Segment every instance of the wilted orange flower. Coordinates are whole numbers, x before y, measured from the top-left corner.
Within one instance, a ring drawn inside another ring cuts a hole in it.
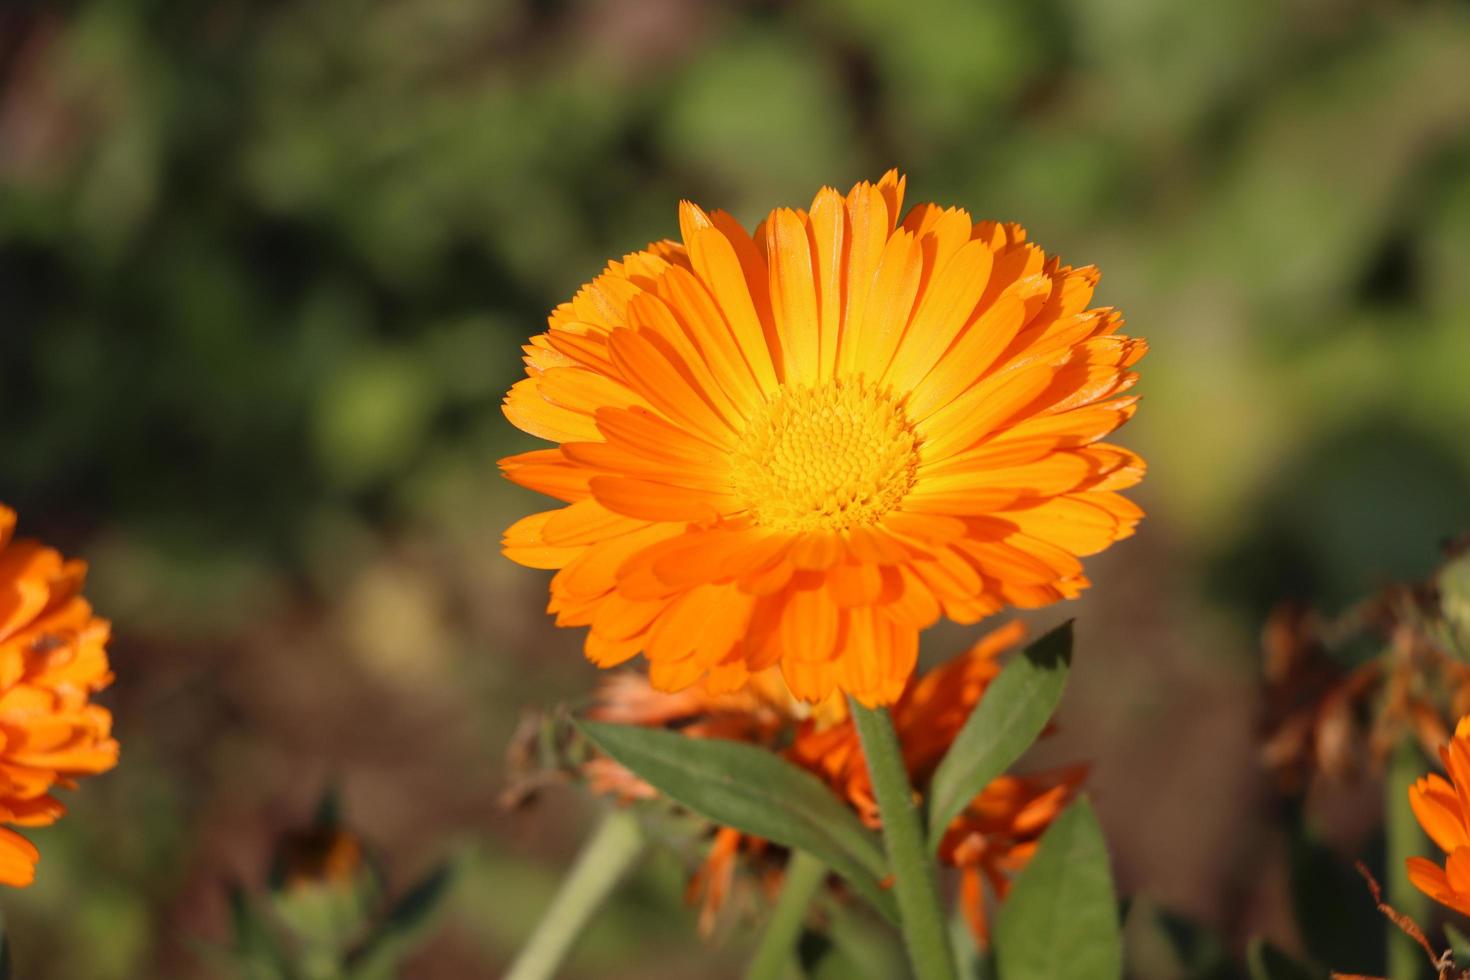
[[[1349,670],[1330,657],[1322,638],[1327,626],[1319,614],[1296,603],[1281,603],[1270,613],[1262,633],[1266,720],[1262,759],[1283,792],[1303,792],[1315,771],[1340,782],[1358,773],[1368,759],[1366,727],[1358,721],[1364,705],[1378,694],[1383,682],[1384,664],[1374,659]]]
[[[1075,767],[1023,776],[1002,775],[991,782],[950,825],[939,849],[940,859],[962,871],[961,900],[968,926],[982,948],[989,944],[989,929],[984,900],[984,885],[987,881],[999,902],[1009,894],[1012,876],[1020,872],[1033,857],[1043,833],[1074,798],[1086,772],[1086,767]]]
[[[872,828],[882,825],[855,725],[839,696],[811,710],[787,694],[777,672],[769,669],[744,691],[719,696],[692,690],[669,695],[655,691],[638,675],[617,675],[604,684],[593,715],[601,720],[674,728],[693,737],[731,738],[775,747],[790,739],[782,755],[823,779]],[[992,781],[949,826],[938,853],[942,861],[962,871],[961,897],[969,924],[981,946],[988,941],[983,882],[988,881],[999,900],[1007,895],[1010,877],[1028,862],[1043,831],[1074,796],[1086,772],[1082,766],[1052,772],[1023,776],[1004,775]],[[892,710],[912,785],[924,787],[988,685],[999,672],[998,656],[1023,638],[1022,624],[1012,623],[982,638],[968,653],[929,672],[911,683]],[[743,851],[764,855],[767,845],[730,828],[720,828],[689,890],[690,900],[702,899],[701,930],[708,932],[732,887],[737,861]],[[594,789],[631,799],[656,797],[656,791],[610,759],[596,758],[588,763],[587,772]]]
[[[72,787],[76,777],[103,772],[116,764],[119,746],[110,736],[111,716],[107,710],[90,702],[90,696],[112,681],[105,646],[109,636],[109,623],[93,616],[91,606],[79,595],[85,572],[84,562],[63,560],[56,551],[33,541],[11,541],[16,515],[0,504],[0,737],[0,823],[22,827],[51,825],[64,813],[64,806],[49,793],[56,786]],[[0,883],[21,887],[32,883],[39,854],[33,843],[7,827],[0,827]]]
[[[1453,551],[1449,563],[1424,583],[1390,585],[1331,617],[1294,603],[1281,603],[1270,615],[1263,631],[1266,720],[1262,757],[1284,793],[1303,793],[1315,777],[1347,782],[1365,770],[1381,770],[1395,748],[1411,737],[1432,757],[1447,740],[1453,719],[1470,713],[1470,665],[1453,652],[1443,578],[1457,559]],[[1378,652],[1364,659],[1348,652],[1373,644]]]
[[[942,616],[970,624],[1008,604],[1032,607],[1075,596],[1088,584],[1079,560],[1130,534],[1142,512],[1116,492],[1139,481],[1145,468],[1136,454],[1098,441],[1131,417],[1135,399],[1123,397],[1146,345],[1117,334],[1123,318],[1110,309],[1087,309],[1099,273],[1048,258],[1019,225],[974,221],[962,210],[923,204],[902,215],[904,179],[891,171],[876,184],[859,183],[846,196],[824,187],[807,211],[778,208],[750,235],[730,215],[680,204],[682,242],[660,241],[615,263],[551,314],[549,330],[525,347],[529,376],[510,389],[504,412],[517,427],[559,445],[502,460],[508,478],[569,504],[525,518],[507,530],[504,553],[524,565],[555,570],[550,607],[561,626],[590,626],[585,652],[595,664],[611,667],[644,652],[654,687],[676,691],[704,680],[713,691],[738,688],[750,674],[778,664],[795,696],[815,703],[836,689],[874,706],[895,701],[915,667],[918,632]]]
[[[1437,774],[1431,774],[1416,781],[1409,789],[1409,798],[1414,813],[1424,831],[1447,855],[1444,868],[1422,857],[1409,858],[1407,864],[1408,876],[1415,886],[1436,901],[1463,914],[1470,915],[1470,715],[1460,720],[1449,743],[1440,749],[1440,757],[1449,777],[1448,781]]]

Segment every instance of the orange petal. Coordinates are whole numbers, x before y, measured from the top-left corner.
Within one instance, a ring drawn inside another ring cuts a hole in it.
[[[1470,899],[1470,846],[1455,849],[1449,856],[1446,863],[1445,874],[1450,890],[1458,897],[1465,899]]]
[[[541,540],[545,544],[561,548],[569,548],[599,543],[609,538],[639,530],[646,526],[646,522],[613,513],[594,500],[584,500],[551,513],[541,530]]]
[[[831,187],[820,190],[812,204],[809,221],[809,233],[812,244],[817,282],[818,328],[818,380],[824,381],[833,377],[836,365],[838,345],[844,322],[844,279],[846,270],[845,255],[848,238],[846,204],[842,195]]]
[[[814,385],[819,378],[821,335],[812,252],[805,222],[799,212],[783,208],[772,212],[765,224],[766,254],[769,267],[769,286],[772,309],[784,359],[784,377],[788,384]]]
[[[781,614],[779,635],[784,657],[805,660],[826,660],[832,656],[837,638],[839,617],[836,605],[824,589],[789,590]]]
[[[852,366],[855,371],[870,378],[880,378],[884,376],[912,315],[923,267],[923,254],[911,233],[900,229],[888,240],[879,258],[872,285],[860,318],[849,318],[843,342],[852,353]]]
[[[1406,870],[1411,883],[1433,899],[1440,900],[1451,893],[1445,872],[1441,867],[1422,857],[1411,857],[1406,860]]]
[[[730,240],[694,205],[683,202],[680,215],[684,241],[689,251],[693,268],[718,305],[757,384],[764,393],[774,391],[778,383],[770,350],[738,256]]]
[[[830,531],[815,531],[799,534],[792,543],[790,549],[790,560],[796,569],[819,571],[830,568],[846,557],[847,550],[839,533]]]
[[[552,448],[505,457],[498,464],[508,479],[522,486],[567,502],[585,499],[591,493],[587,486],[590,474],[585,467],[579,466],[566,459],[559,449]]]
[[[934,275],[916,311],[908,332],[903,338],[885,379],[897,391],[912,391],[945,353],[975,313],[993,266],[993,254],[981,241],[968,241]]]
[[[572,410],[547,401],[541,390],[542,376],[525,378],[515,383],[507,393],[502,409],[507,419],[518,428],[534,436],[556,442],[578,439],[596,438],[596,429],[589,414]]]
[[[656,333],[647,330],[617,329],[610,334],[609,342],[613,360],[623,374],[629,388],[666,417],[717,446],[728,445],[736,436],[729,424],[711,405],[706,394],[693,386],[687,366],[673,349],[658,342]]]
[[[625,516],[660,522],[669,521],[704,523],[711,522],[719,517],[721,505],[734,506],[729,499],[692,489],[627,477],[602,476],[591,479],[589,486],[595,498],[608,509]]]
[[[764,397],[732,331],[715,299],[700,279],[687,269],[675,267],[668,270],[657,284],[657,295],[675,311],[693,346],[701,352],[713,377],[742,415],[747,415],[763,401]]]
[[[846,275],[846,294],[844,306],[844,329],[838,344],[837,374],[856,374],[863,368],[859,358],[859,332],[857,325],[866,322],[867,310],[880,259],[884,252],[892,225],[888,203],[881,188],[867,183],[859,183],[847,195],[849,242]]]
[[[1015,371],[999,373],[975,385],[919,423],[918,430],[922,438],[921,455],[925,461],[942,459],[971,447],[983,437],[998,428],[1024,409],[1053,384],[1055,373],[1051,366],[1043,364]]]
[[[1418,821],[1428,836],[1446,853],[1450,853],[1463,846],[1470,846],[1470,836],[1466,830],[1464,817],[1452,787],[1439,776],[1432,774],[1428,777],[1417,780],[1408,790],[1409,803]]]
[[[502,553],[513,561],[528,567],[544,569],[561,569],[580,555],[584,549],[580,547],[554,547],[545,544],[542,539],[542,533],[546,524],[558,511],[553,510],[530,515],[516,522],[507,529],[502,539]]]
[[[25,887],[33,883],[35,876],[35,868],[40,856],[38,851],[32,843],[25,838],[5,828],[0,828],[0,883],[14,887]]]
[[[1005,292],[988,307],[982,300],[983,313],[965,328],[913,390],[908,403],[912,418],[923,419],[952,401],[981,378],[1020,331],[1028,315],[1028,302],[1040,302],[1037,298],[1046,287],[1044,281],[1038,279],[1029,281]]]

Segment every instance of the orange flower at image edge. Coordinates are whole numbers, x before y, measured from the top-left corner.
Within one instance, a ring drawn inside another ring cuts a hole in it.
[[[897,700],[916,664],[918,632],[942,617],[971,624],[1007,605],[1033,607],[1076,596],[1088,583],[1079,560],[1130,534],[1142,512],[1116,492],[1139,482],[1145,467],[1136,454],[1099,441],[1132,416],[1135,399],[1123,397],[1146,344],[1117,334],[1123,318],[1112,310],[1087,308],[1099,273],[1051,259],[1016,225],[973,221],[965,211],[923,203],[903,214],[904,179],[892,172],[843,194],[825,187],[807,210],[777,209],[750,235],[728,214],[680,204],[681,242],[663,241],[614,263],[550,315],[550,328],[525,347],[528,376],[506,396],[505,415],[522,430],[559,445],[502,460],[508,478],[568,505],[522,519],[505,533],[505,554],[524,565],[554,570],[550,607],[561,626],[587,626],[586,655],[607,667],[644,653],[654,687],[673,692],[703,681],[712,690],[735,690],[753,673],[777,664],[796,697],[813,703],[840,689],[871,706]]]
[[[49,794],[57,786],[72,788],[76,777],[103,772],[117,764],[119,744],[110,736],[111,716],[107,710],[90,702],[90,695],[112,682],[105,646],[109,637],[109,624],[93,616],[91,607],[80,595],[86,564],[63,559],[55,550],[31,541],[11,541],[17,515],[0,505],[0,823],[28,828],[52,824],[64,813],[64,806]],[[0,883],[21,887],[33,882],[39,854],[33,843],[8,827],[0,827]]]
[[[668,695],[651,689],[639,675],[614,675],[603,684],[593,716],[601,721],[671,728],[695,738],[728,738],[772,747],[787,744],[782,756],[819,776],[874,829],[882,824],[857,732],[841,698],[833,697],[813,710],[792,699],[776,670],[756,674],[751,685],[734,694],[710,695],[696,689]],[[992,781],[949,826],[938,853],[942,862],[961,870],[961,901],[972,932],[983,947],[989,939],[984,894],[986,881],[998,900],[1006,897],[1012,876],[1029,861],[1043,832],[1074,796],[1087,770],[1079,766],[1023,776],[1003,775]],[[1023,626],[1014,622],[986,636],[965,655],[928,672],[911,683],[893,707],[895,726],[912,784],[924,787],[992,679],[1000,672],[997,657],[1023,638]],[[766,845],[730,828],[718,830],[704,864],[690,885],[690,899],[702,898],[701,929],[708,934],[732,886],[737,860],[743,850],[762,851]],[[628,799],[653,798],[657,792],[612,760],[600,757],[587,762],[586,771],[594,790]]]
[[[1436,901],[1463,914],[1470,915],[1470,715],[1459,720],[1453,737],[1439,752],[1449,780],[1434,773],[1418,780],[1409,788],[1409,799],[1414,813],[1425,832],[1447,855],[1444,868],[1425,858],[1409,858],[1407,864],[1408,876],[1415,886]]]

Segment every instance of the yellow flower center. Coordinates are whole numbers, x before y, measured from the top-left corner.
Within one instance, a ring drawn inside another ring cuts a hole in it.
[[[751,418],[732,460],[732,483],[735,493],[746,501],[750,515],[759,525],[793,531],[836,530],[874,523],[897,506],[914,483],[918,462],[918,438],[900,403],[890,392],[859,378],[836,379],[816,386],[785,386]]]

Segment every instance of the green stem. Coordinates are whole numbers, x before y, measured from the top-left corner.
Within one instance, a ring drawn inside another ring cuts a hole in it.
[[[505,975],[504,980],[550,980],[571,950],[587,923],[643,852],[645,845],[644,833],[636,817],[627,808],[610,809],[586,843],[530,938]]]
[[[746,980],[781,980],[787,973],[793,949],[800,935],[810,903],[826,878],[828,870],[822,861],[803,851],[794,851],[785,872],[785,878],[780,896],[746,974]]]
[[[885,709],[868,709],[852,698],[850,704],[878,805],[901,918],[906,949],[917,980],[956,980],[956,973],[938,893],[936,869],[928,850],[917,804],[889,712]]]
[[[1428,842],[1414,815],[1408,799],[1409,786],[1427,771],[1427,764],[1412,738],[1403,738],[1391,755],[1385,779],[1385,842],[1386,856],[1385,881],[1388,903],[1398,911],[1421,923],[1429,917],[1429,899],[1409,882],[1405,866],[1407,858],[1428,852]],[[1386,976],[1392,980],[1417,980],[1426,975],[1424,951],[1395,926],[1388,924],[1388,952]]]

